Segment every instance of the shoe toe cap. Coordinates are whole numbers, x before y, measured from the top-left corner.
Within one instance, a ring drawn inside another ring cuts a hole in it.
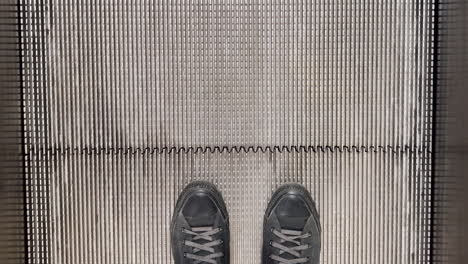
[[[300,195],[288,193],[283,196],[278,202],[277,206],[275,207],[274,212],[282,228],[296,230],[302,230],[306,224],[312,213],[305,201]]]
[[[189,196],[184,206],[182,211],[183,215],[187,217],[206,216],[212,216],[214,215],[219,211],[216,205],[210,196],[206,193],[201,192],[197,192]]]

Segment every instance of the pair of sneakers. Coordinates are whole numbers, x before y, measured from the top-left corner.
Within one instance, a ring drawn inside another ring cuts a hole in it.
[[[186,187],[180,195],[176,205],[171,225],[171,243],[175,264],[228,264],[230,260],[229,238],[230,238],[228,213],[221,194],[214,185],[207,182],[193,182]],[[320,239],[321,229],[319,221],[319,216],[314,203],[309,193],[303,186],[296,184],[287,184],[280,187],[273,195],[266,209],[264,220],[263,233],[262,264],[294,264],[299,263],[318,264],[321,244]]]

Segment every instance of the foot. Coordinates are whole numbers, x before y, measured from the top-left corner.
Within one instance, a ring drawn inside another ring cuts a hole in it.
[[[296,184],[289,184],[281,186],[273,195],[266,210],[264,222],[262,264],[294,264],[298,263],[315,264],[319,263],[321,243],[320,239],[321,229],[319,221],[319,216],[314,203],[309,193],[303,186]]]
[[[229,222],[226,207],[221,195],[214,185],[206,182],[193,182],[186,187],[180,195],[176,205],[171,225],[171,243],[173,255],[176,264],[229,264]]]

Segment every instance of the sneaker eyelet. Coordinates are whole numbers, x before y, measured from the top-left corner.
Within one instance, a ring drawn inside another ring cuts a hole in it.
[[[272,247],[273,242],[271,239],[269,242],[270,247],[271,245]]]

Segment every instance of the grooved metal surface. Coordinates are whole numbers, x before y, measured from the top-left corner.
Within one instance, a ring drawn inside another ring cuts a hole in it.
[[[191,179],[207,179],[217,183],[226,200],[232,223],[232,263],[256,263],[260,262],[261,226],[264,209],[273,190],[284,182],[302,182],[316,198],[321,217],[323,234],[322,263],[429,263],[431,188],[432,98],[432,1],[299,1],[295,2],[277,1],[36,1],[22,0],[22,10],[25,122],[29,216],[28,221],[30,263],[171,263],[168,228],[176,196]]]
[[[229,211],[231,224],[233,263],[258,263],[260,256],[263,216],[269,198],[274,190],[284,182],[301,182],[312,192],[320,210],[323,232],[322,263],[403,263],[413,261],[419,263],[424,259],[422,243],[428,242],[424,235],[423,217],[424,209],[420,200],[427,183],[423,177],[415,178],[416,174],[427,175],[417,168],[416,156],[412,155],[414,162],[401,153],[320,153],[300,153],[266,154],[244,153],[205,154],[105,155],[58,155],[51,158],[51,185],[55,187],[51,197],[51,218],[56,221],[50,235],[51,261],[55,263],[86,263],[90,262],[137,263],[171,263],[169,236],[170,217],[179,191],[191,181],[197,179],[208,180],[216,184],[223,194]]]
[[[19,48],[18,8],[16,0],[3,0],[0,4],[0,264],[24,264],[25,250],[25,208],[23,156],[22,133],[23,127],[21,109],[22,104],[20,87],[21,83],[21,58]]]

